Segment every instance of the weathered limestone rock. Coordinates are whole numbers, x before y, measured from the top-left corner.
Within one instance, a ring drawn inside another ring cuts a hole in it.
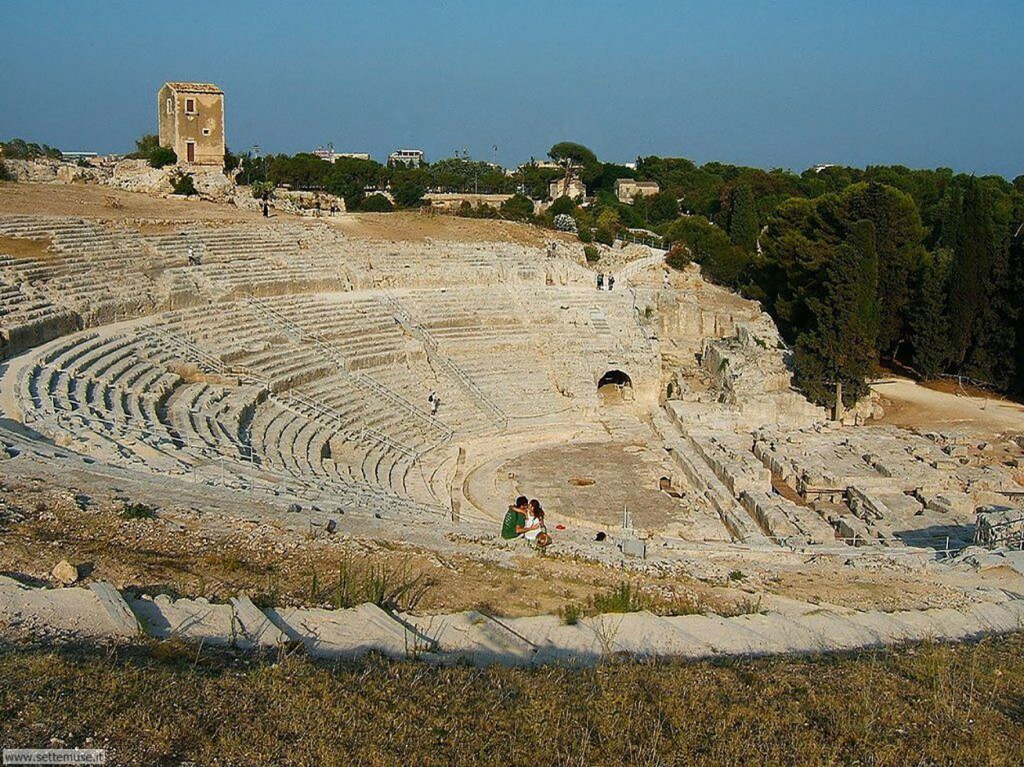
[[[80,577],[79,568],[75,565],[71,564],[68,560],[61,560],[53,569],[51,573],[53,578],[63,585],[67,586],[76,583]]]

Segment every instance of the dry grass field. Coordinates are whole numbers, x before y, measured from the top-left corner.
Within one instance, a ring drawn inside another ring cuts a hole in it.
[[[372,659],[356,664],[321,664],[299,656],[241,657],[174,643],[111,650],[0,648],[0,739],[6,747],[79,746],[108,749],[108,763],[122,765],[484,765],[746,765],[1001,766],[1021,765],[1024,753],[1024,638],[1018,636],[974,645],[922,646],[877,654],[696,664],[614,663],[592,670],[437,667]]]

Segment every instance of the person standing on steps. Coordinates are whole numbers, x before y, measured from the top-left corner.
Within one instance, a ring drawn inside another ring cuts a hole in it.
[[[608,291],[612,291],[614,287],[615,279],[614,275],[610,274],[609,273],[608,280]]]
[[[597,290],[602,291],[604,286],[604,273],[600,272],[597,276]]]
[[[266,197],[264,197],[262,208],[263,218],[269,218],[269,205],[268,201]]]

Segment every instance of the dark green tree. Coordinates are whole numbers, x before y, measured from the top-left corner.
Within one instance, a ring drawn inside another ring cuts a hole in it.
[[[1012,277],[1008,242],[1002,240],[992,243],[990,253],[992,259],[983,283],[985,300],[978,315],[976,336],[963,371],[973,378],[993,383],[1002,390],[1007,390],[1013,381],[1015,336],[1015,331],[1020,310],[1020,298]]]
[[[500,213],[504,218],[513,220],[526,221],[532,219],[534,211],[533,201],[521,194],[517,194],[502,202],[500,209]]]
[[[554,144],[548,151],[548,156],[553,160],[564,164],[569,163],[578,167],[583,167],[597,164],[598,160],[594,152],[587,147],[578,143],[565,141]]]
[[[891,354],[897,353],[899,344],[906,334],[906,322],[910,296],[910,276],[913,264],[919,258],[924,232],[919,213],[912,197],[894,188],[875,183],[851,185],[841,196],[847,208],[843,215],[846,221],[869,220],[875,223],[878,265],[879,328],[878,345],[880,353]]]
[[[967,179],[963,200],[963,206],[949,282],[950,354],[953,363],[959,367],[965,361],[973,343],[978,321],[986,301],[985,288],[993,260],[993,230],[991,214],[986,192],[976,178]]]
[[[366,197],[360,204],[359,210],[366,212],[392,212],[394,207],[390,200],[382,194],[376,193]]]
[[[178,158],[174,150],[168,147],[160,147],[158,146],[150,152],[147,158],[149,165],[154,168],[162,168],[177,163]]]
[[[266,158],[253,156],[250,152],[240,157],[239,173],[236,177],[236,182],[241,185],[253,185],[267,182],[267,162]]]
[[[602,177],[603,167],[592,150],[581,144],[573,142],[559,142],[552,146],[547,154],[551,159],[565,166],[577,169],[581,178],[588,188],[593,189]]]
[[[1024,223],[1020,227],[1014,229],[1010,239],[1009,251],[1011,270],[1011,276],[1014,292],[1017,297],[1017,310],[1015,332],[1013,362],[1013,378],[1009,390],[1018,396],[1024,395],[1024,312],[1021,305],[1024,301],[1024,266]]]
[[[229,148],[225,146],[224,165],[224,172],[229,173],[239,167],[241,161],[240,157],[231,152]]]
[[[572,215],[577,207],[576,202],[566,195],[558,198],[548,207],[547,212],[552,216],[562,214],[567,214]]]
[[[871,374],[877,355],[876,344],[878,332],[878,264],[875,227],[871,221],[858,221],[851,225],[847,240],[836,247],[824,270],[820,294],[809,302],[815,315],[815,326],[799,337],[796,347],[795,364],[798,383],[812,398],[822,404],[834,405],[836,384],[842,383],[844,404],[852,404],[867,392],[867,378]]]
[[[410,208],[419,207],[423,201],[423,196],[426,190],[424,185],[420,182],[411,178],[406,178],[397,183],[392,190],[396,205],[405,208]]]
[[[729,219],[729,237],[734,244],[751,252],[756,249],[758,230],[757,214],[753,192],[750,186],[745,184],[735,188],[730,195],[731,209]]]
[[[643,200],[642,203],[646,209],[647,219],[651,225],[658,225],[675,220],[679,215],[679,203],[674,193],[667,191],[659,191],[659,192]]]
[[[948,285],[953,251],[946,249],[924,254],[917,270],[915,298],[910,316],[911,363],[916,371],[925,378],[932,378],[943,371],[948,363],[950,355],[949,342],[949,317],[947,309]]]

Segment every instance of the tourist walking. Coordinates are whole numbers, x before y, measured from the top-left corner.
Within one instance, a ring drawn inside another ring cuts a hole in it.
[[[597,276],[597,290],[603,290],[604,284],[604,273],[600,272]]]
[[[609,274],[608,279],[608,291],[612,291],[614,287],[615,279],[614,275]]]

